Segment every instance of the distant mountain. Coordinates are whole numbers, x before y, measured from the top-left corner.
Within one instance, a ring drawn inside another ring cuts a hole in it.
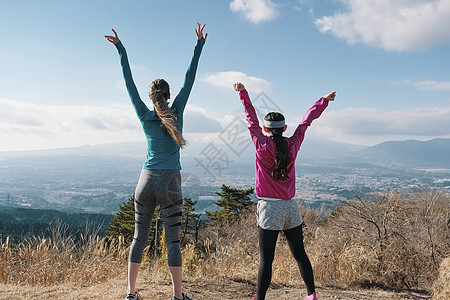
[[[337,158],[345,154],[350,153],[361,150],[367,148],[367,146],[337,142],[329,140],[323,139],[314,138],[304,139],[306,140],[302,143],[299,155],[300,159],[304,158],[307,159],[320,157],[322,159],[332,159]]]
[[[111,171],[115,168],[126,169],[127,176],[130,172],[137,172],[144,162],[146,157],[146,141],[141,141],[114,143],[95,145],[84,145],[79,147],[42,150],[0,152],[0,178],[2,174],[2,164],[11,172],[13,164],[15,168],[36,168],[40,169],[44,166],[48,169],[60,169],[64,167],[76,173],[85,172],[91,169],[91,175],[103,177],[104,172]],[[236,154],[232,146],[228,145],[222,141],[218,140],[213,142],[190,142],[186,148],[181,151],[181,163],[184,171],[200,174],[204,173],[200,165],[217,156],[226,168],[221,174],[228,174],[237,173],[245,175],[254,175],[255,150],[250,140],[244,150]],[[298,163],[307,162],[314,158],[327,159],[333,159],[341,155],[362,149],[367,146],[342,143],[328,140],[310,138],[301,147]],[[94,170],[94,169],[102,171],[102,175]],[[118,174],[122,172],[112,171]],[[216,164],[213,168],[217,168]]]
[[[353,163],[371,164],[386,167],[417,167],[450,168],[450,139],[439,138],[427,141],[410,140],[402,141],[390,141],[378,144],[370,147],[359,145],[336,142],[328,140],[310,138],[301,146],[298,163],[308,163],[317,159],[323,161],[334,164],[344,164]],[[132,168],[143,165],[146,155],[146,143],[142,141],[117,143],[97,145],[87,145],[71,148],[29,151],[7,152],[0,152],[0,161],[9,161],[13,159],[19,159],[15,162],[26,164],[38,163],[51,165],[55,164],[62,165],[66,163],[68,167],[78,166],[82,164],[93,163],[97,166],[104,164],[107,169],[115,164],[126,164]],[[255,154],[253,144],[249,146],[237,156],[228,145],[218,142],[213,144],[219,154],[225,154],[231,163],[237,164],[241,170],[243,166],[253,166]],[[199,161],[205,153],[207,148],[210,144],[206,143],[194,142],[181,151],[182,163],[184,169],[189,172],[194,172],[193,168],[198,167]]]
[[[359,161],[387,167],[411,167],[415,168],[419,167],[430,168],[450,168],[450,139],[437,138],[432,140],[426,141],[409,140],[403,141],[392,141],[386,142],[354,152],[347,154],[346,158],[351,160],[361,162]]]

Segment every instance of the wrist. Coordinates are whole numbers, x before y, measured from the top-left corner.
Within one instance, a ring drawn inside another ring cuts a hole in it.
[[[197,40],[197,44],[199,44],[203,45],[205,43],[205,39],[206,38],[202,37],[201,38]]]

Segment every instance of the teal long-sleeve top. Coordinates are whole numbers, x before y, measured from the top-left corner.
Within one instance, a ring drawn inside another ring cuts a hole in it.
[[[125,48],[121,42],[115,45],[119,53],[122,70],[127,90],[133,106],[138,117],[142,125],[147,142],[147,156],[143,168],[146,169],[171,169],[181,170],[180,157],[180,147],[171,137],[164,134],[160,127],[161,121],[155,111],[149,109],[142,100],[134,83]],[[177,127],[180,133],[182,133],[183,125],[183,113],[194,82],[199,59],[205,40],[206,39],[202,38],[197,41],[191,61],[186,73],[183,86],[171,105],[171,109],[176,117]]]

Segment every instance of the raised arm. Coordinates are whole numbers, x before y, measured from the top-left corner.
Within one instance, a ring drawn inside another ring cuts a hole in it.
[[[116,46],[119,53],[120,59],[123,75],[128,93],[137,114],[140,119],[148,110],[147,107],[141,99],[132,77],[132,75],[128,60],[126,51],[117,34],[113,28],[112,30],[115,36],[105,35],[106,39]]]
[[[336,95],[336,91],[328,94],[316,101],[312,107],[306,112],[291,138],[290,138],[294,143],[297,147],[297,151],[298,151],[303,140],[307,128],[311,125],[312,121],[320,117],[322,113],[328,105],[329,101],[333,101]]]
[[[200,23],[197,23],[197,27],[195,31],[197,38],[197,43],[194,49],[194,52],[186,73],[184,83],[180,91],[174,100],[172,107],[177,109],[180,112],[184,111],[187,101],[193,86],[200,56],[203,46],[204,45],[208,34],[203,35],[203,31],[206,24],[205,23],[202,27]]]
[[[247,91],[246,91],[245,87],[242,83],[236,82],[233,86],[235,90],[239,92],[240,98],[245,110],[246,118],[248,124],[248,128],[253,141],[256,147],[258,147],[260,141],[264,136],[262,129],[259,125],[259,121],[255,109],[252,104]]]

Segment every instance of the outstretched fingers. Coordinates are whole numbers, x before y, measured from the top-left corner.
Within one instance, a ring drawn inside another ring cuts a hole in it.
[[[117,32],[112,28],[111,29],[113,32],[115,36],[115,38],[118,38]]]
[[[195,32],[196,34],[198,39],[201,40],[199,39],[203,38],[203,31],[206,24],[206,23],[202,25],[201,24],[197,22],[197,29],[196,27]],[[206,32],[204,38],[206,39],[208,34]]]
[[[107,40],[115,45],[116,44],[120,41],[118,37],[118,36],[117,32],[113,29],[111,28],[112,32],[113,30],[114,36],[109,35],[105,35],[105,37]]]

